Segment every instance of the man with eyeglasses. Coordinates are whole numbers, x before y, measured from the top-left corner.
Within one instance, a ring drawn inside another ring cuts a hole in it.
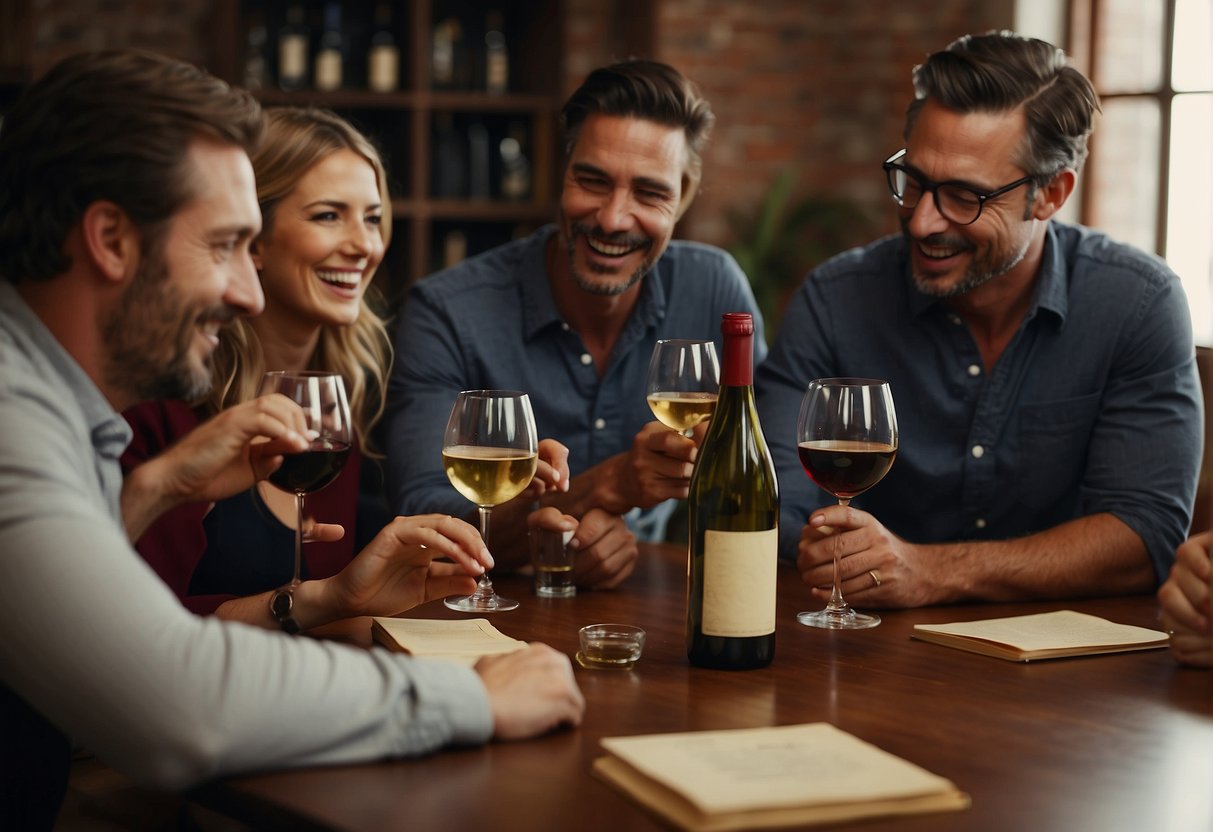
[[[843,597],[858,607],[905,607],[962,601],[1068,597],[1148,591],[1165,578],[1190,521],[1202,438],[1201,408],[1188,307],[1178,279],[1162,260],[1055,217],[1074,189],[1099,103],[1092,86],[1056,46],[1003,32],[961,38],[914,69],[915,99],[907,110],[904,147],[883,164],[903,232],[838,256],[811,273],[789,305],[777,342],[758,372],[759,405],[781,478],[781,556],[795,562],[815,597],[828,600],[836,546]],[[881,377],[891,383],[900,429],[900,447],[889,475],[845,509],[810,483],[797,459],[796,424],[801,395],[811,379],[835,376]]]

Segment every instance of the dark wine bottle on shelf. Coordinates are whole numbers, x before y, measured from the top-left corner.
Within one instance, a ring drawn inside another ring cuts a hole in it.
[[[297,90],[303,88],[307,82],[308,52],[309,48],[303,8],[298,4],[293,4],[287,9],[285,21],[277,35],[278,58],[277,77],[278,85],[284,90]]]
[[[490,143],[488,130],[484,123],[477,119],[470,122],[467,128],[468,156],[468,196],[474,199],[488,199],[492,197],[490,173]]]
[[[501,139],[499,145],[500,167],[500,194],[503,199],[513,201],[523,201],[529,197],[531,186],[531,172],[530,163],[524,151],[526,134],[525,126],[515,121],[511,125],[508,135]]]
[[[344,80],[345,47],[341,17],[341,7],[340,3],[330,2],[324,7],[324,24],[315,59],[314,79],[315,89],[322,91],[333,91],[342,88]]]
[[[431,48],[431,76],[432,86],[436,89],[467,89],[470,70],[468,51],[465,41],[463,27],[458,18],[448,17],[438,22],[433,29]]]
[[[502,15],[499,11],[490,11],[486,17],[485,50],[484,71],[485,69],[484,88],[489,94],[503,94],[507,91],[509,82],[509,62],[507,44],[503,30]]]
[[[432,161],[430,173],[430,189],[432,197],[442,199],[467,197],[467,162],[466,143],[456,130],[451,112],[437,111],[433,118],[432,149]]]
[[[245,88],[251,90],[258,90],[264,88],[268,82],[268,62],[266,52],[268,36],[264,20],[258,14],[250,18],[247,32],[242,83]]]
[[[687,622],[687,653],[690,663],[704,667],[737,670],[765,667],[773,660],[775,646],[776,594],[779,498],[776,474],[759,421],[753,389],[753,321],[750,313],[725,313],[722,323],[724,346],[718,402],[697,457],[688,497],[689,555]]]
[[[379,3],[375,9],[374,17],[375,27],[370,42],[367,72],[368,88],[377,92],[389,92],[397,89],[399,82],[399,50],[392,28],[392,9],[390,3]]]

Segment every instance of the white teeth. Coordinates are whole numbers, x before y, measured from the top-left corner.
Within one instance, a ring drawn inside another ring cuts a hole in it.
[[[933,246],[929,246],[921,243],[919,247],[925,256],[933,258],[946,258],[958,253],[959,249]]]
[[[587,243],[591,249],[598,253],[608,256],[621,256],[631,251],[631,247],[623,245],[605,243],[591,238],[587,237]]]
[[[361,272],[331,271],[322,271],[318,270],[317,274],[322,281],[344,287],[351,288],[356,287],[360,284],[362,277]]]

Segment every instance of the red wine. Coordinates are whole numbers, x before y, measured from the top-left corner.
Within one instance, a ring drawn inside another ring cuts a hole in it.
[[[866,441],[836,440],[815,440],[800,443],[798,447],[799,458],[806,472],[819,487],[841,499],[853,498],[872,487],[882,479],[892,466],[896,453],[896,447],[887,443]]]
[[[310,494],[322,489],[333,481],[340,472],[350,453],[350,443],[324,439],[313,441],[305,452],[285,455],[281,466],[267,478],[271,484],[285,491],[296,494]]]

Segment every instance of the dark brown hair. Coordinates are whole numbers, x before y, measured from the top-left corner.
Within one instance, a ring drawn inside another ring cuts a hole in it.
[[[684,176],[682,206],[684,211],[698,188],[702,173],[701,151],[707,142],[715,119],[708,102],[693,83],[668,64],[645,60],[628,60],[592,71],[564,105],[560,116],[566,153],[571,153],[585,119],[592,114],[637,118],[683,130],[689,152],[688,168]]]
[[[916,97],[908,108],[904,135],[909,135],[923,106],[929,98],[956,112],[1001,112],[1023,107],[1027,123],[1026,140],[1015,162],[1042,185],[1063,169],[1079,170],[1086,156],[1088,139],[1093,129],[1095,114],[1100,108],[1099,99],[1089,80],[1069,63],[1064,51],[1042,40],[1020,36],[1008,31],[963,36],[912,70]]]
[[[92,202],[108,199],[123,209],[144,235],[143,248],[151,248],[166,222],[192,195],[186,156],[191,140],[204,135],[253,151],[263,130],[260,106],[252,96],[187,63],[138,49],[79,53],[62,61],[31,86],[5,116],[0,136],[0,274],[9,281],[46,280],[66,270],[70,264],[64,250],[65,238]]]

